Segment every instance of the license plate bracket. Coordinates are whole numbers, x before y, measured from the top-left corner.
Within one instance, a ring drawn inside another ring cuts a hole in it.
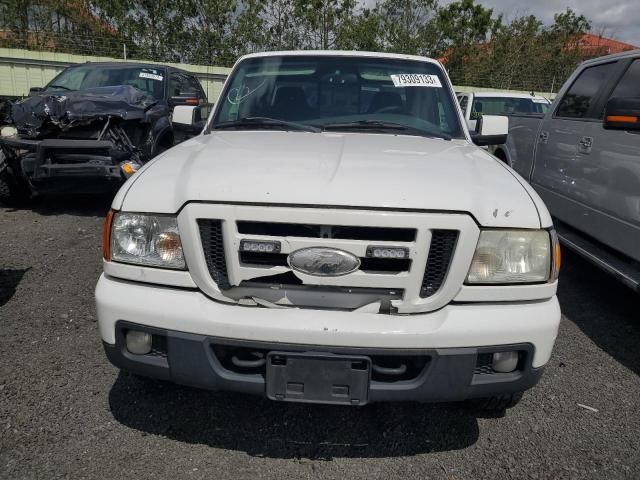
[[[350,405],[362,405],[367,404],[371,369],[371,359],[363,356],[348,356],[318,353],[280,352],[275,351],[267,354],[266,373],[266,394],[269,399],[280,401]]]

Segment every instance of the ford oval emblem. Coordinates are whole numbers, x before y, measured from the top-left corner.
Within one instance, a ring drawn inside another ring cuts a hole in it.
[[[310,275],[317,276],[330,277],[346,275],[355,271],[360,267],[360,259],[351,253],[341,250],[325,247],[311,247],[294,251],[288,255],[288,264],[294,270]]]

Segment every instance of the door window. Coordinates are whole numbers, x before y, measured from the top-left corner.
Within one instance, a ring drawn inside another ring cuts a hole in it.
[[[612,93],[611,98],[636,98],[640,97],[640,59],[633,61],[620,81]]]
[[[605,82],[611,74],[616,62],[614,62],[587,68],[581,73],[571,86],[562,99],[556,112],[557,117],[574,118],[598,118],[597,114],[593,114],[589,111],[596,95]]]
[[[187,75],[187,82],[189,86],[189,89],[195,92],[197,92],[197,95],[199,99],[204,99],[206,98],[204,94],[204,92],[199,81],[194,77],[189,75],[188,77]]]
[[[469,99],[469,97],[465,95],[461,97],[459,101],[461,109],[463,113],[463,115],[466,115],[466,111]]]

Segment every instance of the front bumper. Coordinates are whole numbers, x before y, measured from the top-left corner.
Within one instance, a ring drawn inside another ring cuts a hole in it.
[[[146,327],[120,321],[117,326],[117,341],[115,345],[103,343],[107,357],[113,365],[136,374],[156,378],[194,387],[217,391],[230,391],[265,396],[266,385],[264,371],[242,371],[224,364],[219,352],[221,347],[250,351],[277,351],[315,353],[350,356],[366,356],[377,362],[385,357],[424,358],[429,359],[413,378],[398,381],[370,379],[367,403],[387,401],[409,401],[432,402],[456,401],[524,391],[534,386],[542,375],[544,367],[531,368],[533,348],[532,344],[503,345],[495,347],[412,350],[357,348],[345,348],[231,340]],[[478,365],[481,354],[496,351],[521,351],[520,366],[515,373],[489,373]],[[127,351],[124,340],[124,333],[128,328],[155,334],[157,338],[163,338],[163,349],[146,355],[133,355]]]
[[[115,146],[109,141],[62,139],[51,139],[35,140],[16,137],[2,138],[0,142],[5,149],[18,155],[20,170],[36,191],[42,193],[68,192],[85,193],[110,189],[122,183],[124,179],[121,169],[122,159],[116,159],[113,155]],[[51,158],[59,158],[52,162]]]
[[[99,327],[108,357],[114,365],[133,372],[202,388],[265,394],[265,379],[260,373],[240,373],[224,366],[213,348],[227,346],[265,351],[320,352],[334,354],[376,356],[416,356],[429,359],[415,378],[399,382],[370,382],[369,402],[410,400],[429,401],[449,401],[521,391],[533,386],[542,374],[542,367],[547,363],[558,331],[560,312],[556,296],[544,301],[496,304],[451,304],[439,310],[424,314],[396,315],[304,309],[281,309],[230,305],[212,300],[197,290],[171,288],[114,279],[103,275],[98,282],[96,297]],[[125,349],[123,331],[128,328],[148,331],[165,338],[165,350],[158,355],[132,355]],[[478,362],[481,354],[514,349],[522,353],[517,372],[506,374],[478,374]]]

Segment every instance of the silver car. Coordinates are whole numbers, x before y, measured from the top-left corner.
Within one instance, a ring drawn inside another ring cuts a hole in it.
[[[552,107],[542,119],[510,119],[510,142],[497,148],[496,155],[503,159],[531,183],[549,208],[561,239],[564,243],[611,273],[636,290],[640,290],[640,49],[631,52],[603,57],[585,62],[579,66],[560,91]],[[518,134],[526,130],[538,133],[525,140],[518,140]],[[537,130],[534,122],[539,123]]]

